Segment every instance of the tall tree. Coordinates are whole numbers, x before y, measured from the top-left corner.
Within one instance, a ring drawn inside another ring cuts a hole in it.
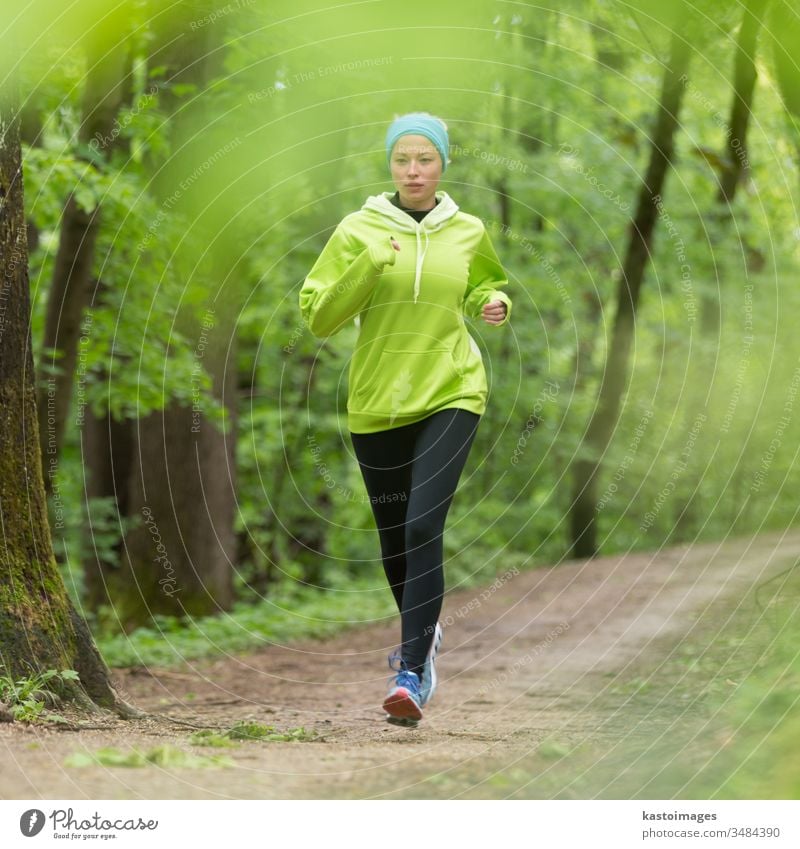
[[[2,418],[0,449],[0,661],[5,675],[18,676],[48,669],[76,669],[80,680],[66,683],[68,694],[84,706],[95,710],[100,705],[114,709],[123,717],[139,713],[119,697],[85,623],[72,604],[56,564],[51,543],[39,447],[30,328],[30,302],[21,154],[18,87],[13,65],[3,71],[0,95],[0,414]]]
[[[190,296],[177,309],[175,329],[198,348],[197,363],[211,376],[214,397],[223,405],[228,428],[224,434],[203,403],[169,402],[164,409],[146,415],[136,424],[130,480],[118,484],[127,487],[128,511],[143,520],[126,534],[122,580],[112,601],[127,628],[142,624],[154,614],[205,615],[228,609],[233,601],[233,565],[236,553],[234,521],[236,499],[235,472],[236,399],[237,395],[235,328],[238,306],[230,291],[238,276],[202,215],[193,222],[195,245],[210,246],[195,285],[225,293],[221,298],[208,298],[205,320]],[[167,81],[159,96],[159,108],[167,121],[172,159],[164,165],[153,163],[155,193],[168,209],[181,210],[182,202],[166,204],[179,182],[197,165],[193,157],[198,150],[207,152],[201,127],[207,123],[207,99],[213,78],[222,70],[224,21],[212,27],[190,27],[189,22],[202,19],[206,7],[198,0],[184,0],[152,16],[156,42],[152,61],[164,68]],[[193,93],[187,101],[182,94],[186,90]]]
[[[679,2],[672,28],[668,57],[664,65],[659,105],[652,135],[648,167],[640,187],[616,298],[616,310],[609,350],[597,401],[578,455],[572,466],[571,545],[570,554],[574,557],[590,557],[597,553],[596,526],[597,480],[605,451],[611,439],[618,419],[621,400],[627,385],[629,356],[634,333],[636,316],[667,173],[674,155],[674,144],[685,87],[681,78],[689,68],[692,50],[685,24],[688,8]]]
[[[85,509],[84,522],[86,539],[94,539],[94,530],[106,520],[109,510],[120,528],[129,514],[129,482],[134,460],[135,443],[133,418],[115,418],[109,402],[103,412],[98,413],[87,403],[82,415],[81,456],[85,470]],[[105,557],[117,565],[124,555],[124,539],[121,532],[109,552],[98,552],[96,546],[86,550],[83,565],[84,602],[91,610],[107,603],[109,584],[119,577],[119,570],[109,570]],[[137,106],[147,100],[144,90],[136,91],[134,67],[146,56],[147,29],[136,18],[131,25],[131,34],[127,39],[121,83],[121,106],[132,106],[136,97]],[[91,307],[100,304],[116,282],[104,273],[99,280],[91,280],[92,293]],[[129,135],[118,132],[107,147],[122,154],[125,161],[131,162],[132,148]],[[107,386],[109,378],[106,368],[92,377]]]
[[[757,74],[755,59],[759,33],[762,27],[764,14],[769,0],[746,0],[743,6],[741,20],[734,53],[733,88],[729,117],[726,129],[726,150],[724,156],[720,158],[709,155],[710,160],[718,162],[720,173],[716,200],[717,204],[716,217],[725,225],[733,223],[733,212],[731,208],[743,176],[749,166],[747,151],[747,139]],[[701,301],[701,324],[704,334],[709,336],[718,332],[720,325],[720,300],[715,292],[705,292]],[[715,276],[718,281],[721,275],[718,270]]]
[[[738,238],[732,206],[749,165],[748,146],[747,142],[757,74],[756,55],[759,35],[769,0],[746,0],[743,7],[734,51],[732,79],[733,83],[728,121],[725,128],[725,151],[719,156],[713,150],[699,149],[699,154],[718,170],[719,174],[714,207],[710,213],[720,226],[710,229],[711,255],[717,289],[703,289],[700,299],[700,321],[703,338],[710,340],[718,337],[721,321],[722,301],[720,294],[725,283],[724,269],[717,266],[716,259],[725,248],[727,239]],[[711,357],[717,357],[718,351],[709,352],[701,347],[699,351],[700,362],[706,361],[708,366],[697,369],[698,375],[708,375],[708,380],[699,379],[690,391],[687,421],[695,421],[706,407],[710,385],[717,371]],[[670,539],[676,542],[692,533],[696,525],[697,510],[701,509],[697,487],[688,497],[679,501]],[[746,467],[742,463],[736,477],[746,474]],[[741,245],[741,253],[747,255],[751,253],[746,245]]]
[[[46,490],[51,491],[53,477],[56,473],[72,396],[84,310],[91,299],[91,280],[96,241],[100,222],[101,206],[98,202],[90,210],[79,198],[80,185],[76,187],[66,201],[60,228],[59,244],[48,297],[39,382],[39,431],[45,465]],[[84,34],[87,70],[78,140],[78,155],[86,160],[87,168],[101,167],[108,158],[112,145],[108,140],[116,137],[112,132],[126,89],[124,70],[127,55],[124,42],[130,25],[130,1],[123,0]],[[109,33],[122,40],[119,45],[111,45]]]
[[[800,165],[800,68],[797,57],[800,50],[800,12],[797,7],[797,3],[790,0],[774,0],[771,12],[769,30],[772,42],[773,56],[779,88],[793,135],[793,139],[798,165]]]

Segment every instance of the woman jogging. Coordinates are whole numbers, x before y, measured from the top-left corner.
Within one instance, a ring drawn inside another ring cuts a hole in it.
[[[509,320],[512,300],[500,289],[509,283],[481,220],[460,210],[448,194],[436,188],[448,163],[449,140],[445,123],[427,112],[403,114],[389,126],[386,136],[387,162],[396,191],[370,196],[361,209],[344,216],[303,283],[299,298],[301,314],[314,335],[322,338],[335,334],[353,319],[360,331],[349,369],[348,428],[378,528],[384,569],[401,615],[402,648],[388,659],[394,674],[383,705],[389,722],[416,726],[437,685],[435,661],[443,635],[438,621],[444,592],[443,535],[446,517],[487,400],[488,387],[480,350],[467,330],[464,315],[498,327]]]

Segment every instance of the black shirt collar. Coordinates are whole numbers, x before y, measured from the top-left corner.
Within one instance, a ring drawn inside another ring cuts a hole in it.
[[[416,210],[407,208],[401,205],[399,197],[399,191],[396,191],[390,200],[394,205],[408,214],[418,222],[422,220],[431,210]],[[440,202],[440,198],[435,198],[435,205]]]

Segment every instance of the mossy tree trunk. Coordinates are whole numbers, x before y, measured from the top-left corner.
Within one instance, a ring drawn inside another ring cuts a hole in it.
[[[27,238],[25,224],[17,83],[11,72],[0,87],[0,434],[0,640],[0,661],[5,675],[20,676],[47,669],[76,669],[80,681],[67,684],[69,695],[87,707],[106,706],[126,716],[137,712],[121,700],[111,684],[108,671],[97,650],[86,625],[73,607],[55,562],[48,523],[39,441],[30,330],[30,305]]]

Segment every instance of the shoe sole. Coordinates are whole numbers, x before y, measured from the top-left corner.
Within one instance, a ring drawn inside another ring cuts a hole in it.
[[[403,720],[409,720],[418,721],[422,719],[422,711],[409,692],[405,688],[401,687],[386,697],[383,703],[383,708],[390,717]]]
[[[417,727],[420,721],[407,718],[395,717],[389,714],[386,714],[386,721],[391,724],[404,727]]]

